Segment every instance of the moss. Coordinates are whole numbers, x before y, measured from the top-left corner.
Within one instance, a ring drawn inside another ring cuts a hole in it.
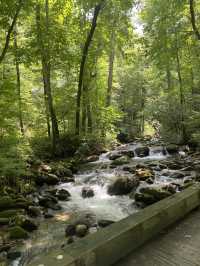
[[[15,226],[15,227],[10,228],[8,232],[9,234],[9,238],[12,239],[27,239],[29,235],[28,234],[24,229],[19,226]]]
[[[19,214],[23,212],[24,211],[20,209],[16,210],[12,209],[14,210],[10,210],[2,211],[0,213],[0,218],[13,218]]]

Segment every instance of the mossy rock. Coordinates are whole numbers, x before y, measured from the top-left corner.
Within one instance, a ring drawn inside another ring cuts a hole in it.
[[[3,196],[2,198],[1,196],[0,203],[0,211],[9,210],[7,209],[13,208],[14,204],[14,202],[12,198],[8,196]]]
[[[0,218],[0,226],[7,225],[9,224],[10,220],[9,218]]]
[[[23,213],[23,210],[19,209],[18,210],[14,209],[10,210],[2,211],[0,213],[0,218],[10,218],[8,219],[16,217],[18,214]]]
[[[123,156],[117,159],[112,162],[112,165],[119,166],[124,164],[128,164],[130,162],[130,158],[127,156]]]
[[[20,226],[17,226],[10,228],[8,232],[9,234],[9,238],[13,240],[22,239],[27,239],[29,236],[27,232],[28,231],[26,231],[22,228]]]

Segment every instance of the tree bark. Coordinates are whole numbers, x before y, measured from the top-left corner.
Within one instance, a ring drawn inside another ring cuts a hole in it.
[[[19,0],[18,3],[18,5],[14,16],[11,24],[8,30],[5,42],[4,47],[1,54],[0,55],[0,62],[1,64],[4,59],[6,54],[9,47],[9,46],[11,35],[16,24],[18,17],[23,5],[23,0]]]
[[[49,126],[48,115],[49,115],[51,120],[52,140],[52,151],[54,155],[56,151],[56,144],[59,138],[59,131],[58,126],[57,119],[54,108],[52,95],[51,88],[51,66],[50,57],[49,44],[45,45],[44,46],[44,42],[43,35],[41,29],[41,17],[40,4],[37,4],[36,9],[36,16],[38,35],[39,46],[42,64],[42,71],[44,87],[44,91],[46,108],[48,104],[48,110],[46,110],[47,114],[48,134],[49,134]],[[46,0],[45,3],[45,13],[46,24],[45,26],[46,34],[48,37],[49,29],[49,9],[48,0]]]
[[[198,40],[200,40],[200,33],[197,27],[196,22],[196,17],[194,7],[194,0],[189,0],[190,8],[191,22],[193,30]]]
[[[108,83],[107,94],[106,107],[109,107],[111,104],[112,93],[113,79],[114,60],[115,58],[115,32],[113,29],[111,34],[110,41],[110,48],[109,61],[108,78]]]
[[[171,72],[168,64],[166,68],[166,72],[167,86],[168,92],[170,92],[172,88],[172,87]]]
[[[79,76],[78,89],[77,93],[76,110],[76,134],[79,135],[80,133],[80,121],[81,103],[82,91],[83,81],[85,66],[88,54],[89,48],[91,44],[94,34],[97,25],[97,21],[102,5],[102,3],[97,5],[96,4],[95,8],[91,26],[90,32],[89,32],[83,49],[81,62],[80,67]]]
[[[19,115],[19,122],[21,134],[24,135],[24,127],[22,113],[22,109],[21,92],[21,83],[20,66],[18,52],[17,34],[17,30],[15,27],[14,34],[14,40],[15,56],[15,65],[16,69],[17,83],[17,89],[18,99]]]
[[[185,121],[185,102],[183,90],[183,85],[181,71],[180,59],[179,55],[179,51],[177,43],[177,39],[176,42],[176,53],[177,67],[177,71],[179,83],[180,93],[180,97],[181,113],[181,131],[182,139],[185,143],[186,139],[186,134],[185,123],[184,125]]]

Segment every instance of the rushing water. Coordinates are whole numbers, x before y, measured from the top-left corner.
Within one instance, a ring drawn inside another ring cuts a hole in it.
[[[134,200],[129,198],[129,196],[110,196],[107,192],[108,185],[120,176],[131,176],[130,173],[123,171],[123,167],[119,167],[112,169],[109,167],[111,162],[109,159],[109,153],[105,153],[100,156],[98,161],[90,163],[81,170],[75,177],[76,183],[65,183],[58,186],[57,189],[65,189],[69,191],[71,195],[71,200],[66,202],[60,202],[63,211],[55,212],[55,218],[41,222],[41,225],[38,231],[32,235],[31,239],[25,242],[22,248],[24,251],[24,257],[12,263],[12,266],[26,265],[27,258],[30,259],[40,252],[43,252],[53,246],[59,246],[66,242],[64,230],[66,226],[66,222],[76,215],[85,214],[90,214],[96,221],[100,219],[106,219],[116,221],[118,221],[139,210],[134,204]],[[163,154],[163,152],[157,148],[150,148],[150,156],[143,158],[135,157],[131,159],[130,165],[134,165],[140,162],[145,163],[145,161],[159,161],[164,159],[168,156]],[[94,190],[95,197],[83,199],[81,195],[81,192],[84,186],[88,186]],[[159,184],[162,183],[167,183],[170,181],[158,172],[156,175],[155,183]],[[128,145],[124,145],[117,148],[116,151],[123,150],[130,150],[134,151],[138,144],[132,144]]]

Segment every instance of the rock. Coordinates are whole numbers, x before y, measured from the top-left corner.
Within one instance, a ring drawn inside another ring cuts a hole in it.
[[[32,220],[30,219],[25,219],[21,222],[20,226],[25,230],[29,232],[31,232],[38,229],[38,225]]]
[[[58,200],[63,201],[68,201],[71,196],[71,195],[67,190],[63,189],[62,189],[58,191],[56,195],[58,199]]]
[[[48,174],[45,179],[45,183],[48,185],[57,185],[59,183],[59,179],[56,175],[52,174]]]
[[[107,227],[114,223],[114,221],[108,220],[99,220],[98,223],[99,228],[100,227],[104,227],[102,228]]]
[[[59,177],[65,177],[65,176],[69,177],[73,177],[73,174],[71,170],[67,168],[63,165],[57,165],[59,166],[55,166],[55,168],[53,170],[54,174]]]
[[[77,225],[75,229],[76,235],[76,236],[80,237],[84,237],[88,232],[88,227],[84,224],[79,224],[81,225]]]
[[[174,172],[176,173],[172,173],[169,177],[175,179],[183,179],[185,176],[185,174],[181,172]]]
[[[97,155],[94,155],[87,157],[85,161],[86,163],[98,161],[99,160],[99,156]]]
[[[7,252],[11,249],[12,245],[13,244],[0,244],[0,253],[3,252]]]
[[[139,169],[138,169],[135,171],[136,175],[139,179],[139,180],[144,181],[145,181],[150,178],[153,178],[154,176],[154,174],[152,170],[151,169],[147,169],[141,168]]]
[[[166,149],[168,153],[172,155],[178,153],[179,151],[179,147],[176,145],[172,144],[167,146],[166,145]]]
[[[13,240],[22,239],[27,239],[29,236],[27,232],[22,228],[20,226],[17,226],[13,227],[8,230],[9,236],[9,238]]]
[[[41,211],[40,207],[33,206],[29,206],[28,210],[27,211],[27,212],[30,216],[35,218],[36,217],[42,216],[41,215]]]
[[[76,233],[76,226],[73,224],[69,224],[66,229],[65,232],[66,237],[74,236]]]
[[[150,186],[148,187],[144,187],[140,189],[140,193],[146,193],[150,195],[152,195],[156,198],[154,199],[160,200],[165,198],[171,196],[172,192],[171,194],[170,192],[165,190],[162,188]]]
[[[9,219],[14,217],[18,215],[19,214],[23,213],[24,211],[19,209],[17,210],[13,210],[15,209],[12,210],[8,210],[0,212],[0,218],[9,218]]]
[[[121,132],[117,135],[117,140],[122,143],[128,143],[129,142],[129,138],[127,133]]]
[[[166,191],[168,191],[172,194],[175,194],[176,192],[177,186],[173,184],[168,184],[164,186],[163,185],[163,189]]]
[[[14,206],[14,202],[12,198],[8,196],[4,196],[0,198],[0,211],[8,210],[13,208]]]
[[[0,253],[0,265],[3,266],[7,266],[8,265],[7,260],[7,253],[8,252],[4,251]]]
[[[46,219],[50,219],[54,217],[54,216],[51,210],[47,210],[44,214],[44,218]]]
[[[94,197],[94,193],[93,189],[92,189],[89,187],[84,187],[82,190],[82,197],[85,198],[89,198]]]
[[[45,183],[45,176],[41,176],[43,175],[35,177],[35,184],[38,186],[43,186]]]
[[[53,170],[52,169],[49,165],[45,164],[42,163],[39,167],[38,171],[41,172],[45,172],[49,173]]]
[[[61,177],[61,182],[66,183],[71,183],[75,182],[75,178],[74,177],[70,177],[64,176],[65,177]]]
[[[139,180],[136,178],[131,178],[133,179],[126,177],[122,177],[118,179],[113,183],[114,184],[109,185],[108,189],[108,193],[111,195],[124,195],[129,194],[132,190],[137,188],[139,184]]]
[[[56,198],[56,197],[50,195],[46,195],[44,196],[39,198],[39,205],[46,208],[51,208],[53,204],[54,205],[58,203],[58,202]]]
[[[45,192],[51,195],[51,196],[56,197],[56,195],[58,191],[58,189],[49,189],[51,190],[46,190]]]
[[[145,205],[149,205],[161,200],[172,195],[172,193],[171,192],[159,187],[147,186],[149,187],[143,187],[138,191],[140,192],[135,193],[135,201],[137,202],[141,202]]]
[[[135,173],[135,167],[125,166],[123,167],[123,171],[126,171],[131,173]]]
[[[155,200],[154,196],[146,193],[137,193],[139,192],[135,193],[135,199],[137,205],[137,203],[141,203],[144,205],[142,206],[150,205],[156,202],[158,200]]]
[[[21,257],[22,256],[22,252],[18,250],[17,250],[14,248],[12,248],[12,250],[11,248],[7,254],[7,259],[14,261],[15,260]]]
[[[68,246],[69,245],[73,243],[74,242],[74,238],[73,237],[69,237],[67,241]]]
[[[149,184],[154,184],[154,180],[151,176],[150,178],[146,179],[146,183]]]
[[[10,219],[8,218],[0,218],[0,226],[8,225],[10,221]]]
[[[111,160],[115,160],[121,157],[122,157],[122,153],[120,152],[112,152],[111,154],[110,152],[109,159]]]
[[[127,156],[121,156],[120,158],[116,159],[112,162],[112,165],[119,166],[124,164],[128,164],[130,161],[129,157]]]
[[[52,174],[48,174],[39,176],[35,179],[35,183],[39,186],[43,186],[44,184],[51,185],[57,185],[59,183],[59,179],[56,175]]]
[[[139,147],[135,149],[135,152],[138,157],[145,157],[149,156],[150,151],[149,147]]]
[[[130,150],[123,150],[122,149],[121,154],[129,157],[132,158],[135,156],[134,151]]]

